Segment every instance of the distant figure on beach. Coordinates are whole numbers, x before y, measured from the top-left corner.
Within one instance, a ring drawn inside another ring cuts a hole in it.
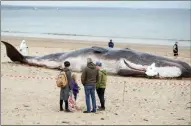
[[[68,107],[69,105],[68,104],[68,100],[69,96],[72,91],[70,90],[72,89],[71,84],[71,72],[69,68],[70,64],[70,62],[69,61],[65,61],[64,64],[65,68],[61,71],[64,71],[66,74],[67,79],[68,83],[64,88],[61,88],[60,93],[60,111],[63,111],[63,100],[65,103],[65,112],[71,112]]]
[[[114,43],[112,42],[112,38],[108,44],[108,47],[111,48],[115,47],[114,46]]]
[[[25,40],[22,40],[22,41],[19,47],[19,51],[22,55],[27,56],[28,54],[28,47]]]
[[[81,77],[81,81],[84,87],[85,91],[86,104],[87,110],[82,113],[85,113],[96,112],[96,100],[95,96],[96,84],[98,80],[98,69],[97,69],[95,64],[93,63],[91,58],[88,58],[87,61],[87,65],[83,70]],[[90,108],[91,110],[90,103],[90,97],[91,95],[92,104],[93,108],[91,112]]]
[[[104,97],[106,85],[107,79],[107,74],[106,70],[102,69],[102,63],[100,62],[96,62],[96,66],[99,71],[98,83],[97,81],[96,86],[96,90],[100,101],[101,105],[102,106],[98,107],[98,110],[103,111],[101,110],[105,110],[105,101]]]
[[[173,52],[175,57],[179,56],[178,55],[178,42],[175,42],[174,46],[173,47]]]
[[[74,96],[75,102],[77,99],[77,95],[79,92],[80,88],[77,83],[76,79],[76,75],[74,74],[72,74],[72,81],[71,79],[72,91]]]

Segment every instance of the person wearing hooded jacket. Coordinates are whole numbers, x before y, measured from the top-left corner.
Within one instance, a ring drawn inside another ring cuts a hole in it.
[[[175,42],[174,46],[173,47],[173,52],[175,57],[179,56],[178,55],[178,42]]]
[[[83,112],[85,113],[96,112],[96,100],[95,96],[96,84],[98,80],[98,70],[95,65],[92,61],[92,60],[93,59],[89,58],[87,60],[87,66],[83,69],[81,77],[81,81],[84,86],[85,92],[86,105],[87,109],[87,110]],[[91,112],[90,108],[91,110],[90,105],[90,97],[91,96],[92,104],[93,108]]]
[[[107,79],[107,74],[106,70],[105,70],[100,67],[102,67],[102,63],[100,62],[96,62],[96,66],[98,70],[99,68],[99,73],[98,82],[96,84],[96,90],[101,104],[101,108],[100,106],[98,110],[103,111],[101,110],[105,110],[105,101],[104,97],[106,85]]]
[[[114,44],[111,39],[109,43],[108,41],[108,46],[109,48],[113,48],[114,46]]]
[[[61,88],[60,93],[60,111],[63,111],[63,106],[62,108],[63,104],[63,100],[65,103],[65,112],[71,112],[68,107],[69,105],[68,104],[68,100],[69,96],[72,91],[70,90],[72,89],[71,84],[71,72],[69,68],[70,64],[70,62],[69,61],[65,61],[64,64],[65,68],[60,72],[64,71],[66,74],[66,78],[67,76],[68,83],[65,87]]]

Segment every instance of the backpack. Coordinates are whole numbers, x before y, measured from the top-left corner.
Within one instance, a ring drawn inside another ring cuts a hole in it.
[[[63,70],[61,73],[60,71],[60,73],[56,79],[56,81],[57,87],[58,87],[62,88],[66,86],[68,82],[66,74]]]

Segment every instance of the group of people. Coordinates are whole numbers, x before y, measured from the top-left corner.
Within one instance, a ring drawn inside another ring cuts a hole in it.
[[[95,65],[90,57],[87,60],[87,66],[83,69],[81,77],[81,83],[82,83],[84,87],[86,104],[87,109],[82,113],[88,113],[95,112],[98,110],[101,111],[105,110],[105,101],[104,97],[107,79],[107,74],[106,70],[102,69],[102,63],[98,61]],[[65,110],[66,112],[70,112],[68,102],[69,96],[74,95],[74,99],[77,100],[77,94],[78,94],[80,89],[76,81],[76,75],[71,73],[70,67],[70,63],[69,61],[65,61],[64,64],[65,68],[61,71],[64,71],[66,74],[66,78],[67,76],[68,83],[65,87],[61,88],[60,93],[60,111],[63,111],[63,100],[65,103]],[[96,91],[99,98],[101,106],[97,107],[99,108],[97,109],[96,100],[96,95],[95,93]],[[92,108],[91,110],[90,102],[90,98],[91,97],[92,104]]]

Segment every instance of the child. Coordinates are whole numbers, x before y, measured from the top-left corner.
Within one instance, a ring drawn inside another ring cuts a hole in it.
[[[75,101],[76,101],[77,97],[77,95],[79,92],[80,88],[76,82],[76,75],[74,74],[72,74],[72,81],[71,79],[72,89],[73,93]]]

